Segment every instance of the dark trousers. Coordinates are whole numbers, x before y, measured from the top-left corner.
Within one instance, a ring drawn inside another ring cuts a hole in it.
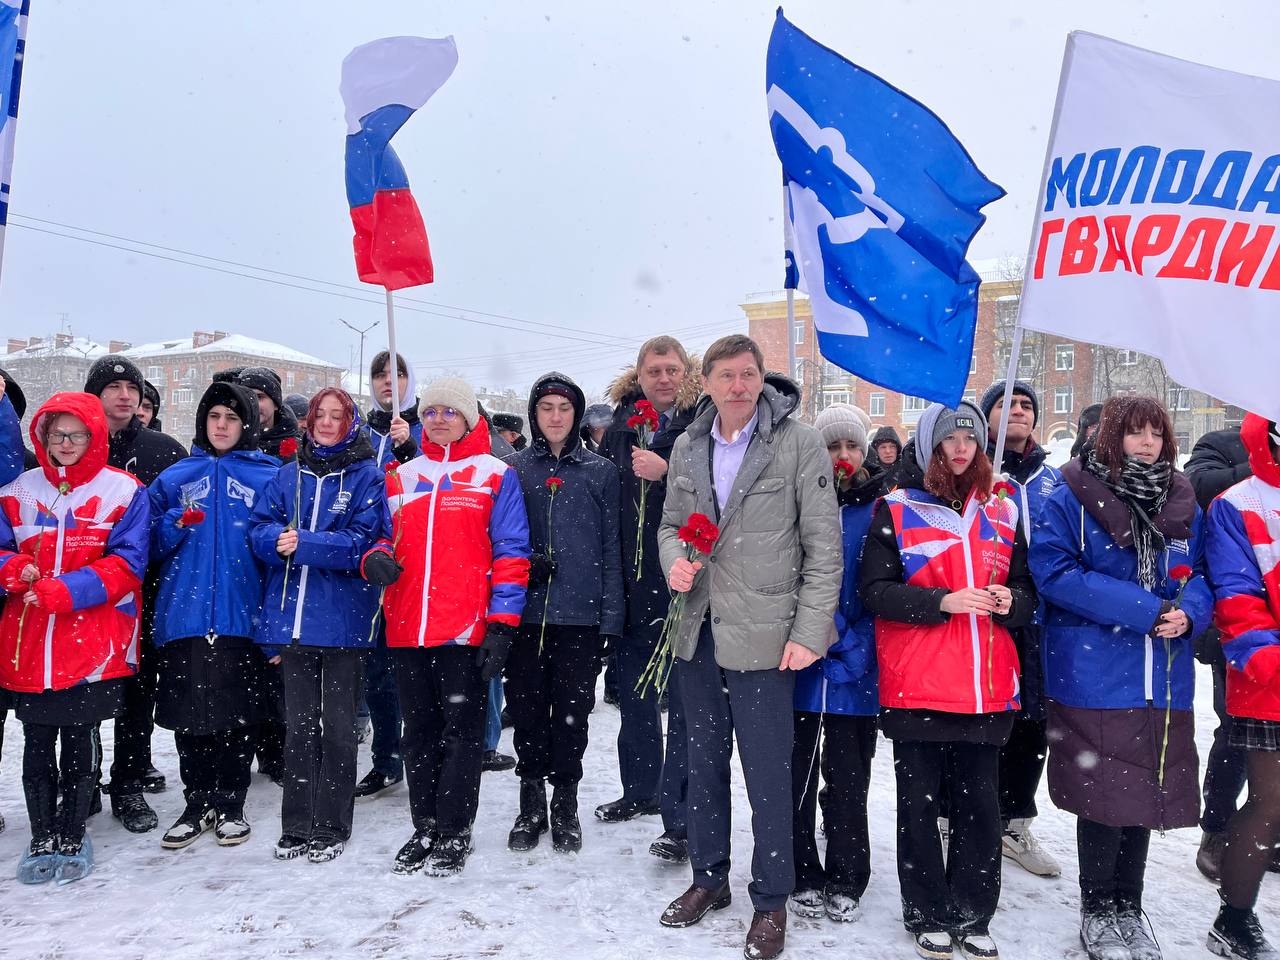
[[[909,932],[944,931],[985,934],[999,902],[1001,883],[1001,828],[998,792],[999,746],[985,744],[894,740],[894,762],[897,786],[897,862],[903,907],[904,925]],[[945,786],[949,799],[950,843],[945,865],[937,822],[940,813],[939,798]]]
[[[1082,818],[1077,819],[1077,837],[1082,908],[1087,912],[1096,912],[1114,906],[1123,910],[1137,910],[1141,908],[1145,871],[1151,831],[1142,827],[1112,827]]]
[[[752,818],[754,845],[749,893],[756,910],[769,911],[780,909],[795,886],[792,840],[791,756],[794,736],[794,672],[771,669],[752,671],[723,670],[716,662],[710,624],[704,621],[692,661],[677,660],[674,668],[686,718],[689,767],[688,794],[688,838],[694,884],[714,889],[729,880],[732,800],[730,788],[731,759],[736,735]]]
[[[139,641],[139,673],[126,681],[123,710],[113,723],[113,756],[109,772],[111,793],[116,795],[141,792],[141,782],[151,767],[151,743],[154,727],[157,674],[157,654],[148,642]]]
[[[483,744],[484,752],[496,751],[500,741],[502,728],[502,714],[505,697],[502,677],[500,675],[492,677],[488,684],[488,701],[486,711]]]
[[[284,712],[282,670],[279,665],[264,663],[258,677],[261,717],[256,727],[254,746],[260,772],[278,775],[282,774],[284,762],[285,722]]]
[[[1229,730],[1230,722],[1226,709],[1226,670],[1224,657],[1218,656],[1211,662],[1213,682],[1213,701],[1218,720],[1205,768],[1203,787],[1204,806],[1200,824],[1204,832],[1217,833],[1226,830],[1230,819],[1236,812],[1239,798],[1247,779],[1246,751],[1229,744]]]
[[[619,705],[621,720],[617,743],[620,776],[624,799],[637,801],[660,800],[665,831],[684,836],[687,832],[686,800],[688,775],[687,740],[683,709],[677,692],[678,680],[673,669],[668,682],[667,730],[664,739],[659,698],[650,685],[643,696],[635,688],[658,642],[662,625],[658,623],[633,630],[621,639],[616,658],[619,677]]]
[[[97,785],[97,759],[94,741],[94,723],[63,726],[27,723],[24,725],[23,786],[33,839],[60,838],[63,843],[76,843],[83,837],[92,797]],[[58,803],[59,791],[63,799],[61,810]],[[61,739],[60,758],[56,747]]]
[[[1001,818],[1004,825],[1014,819],[1033,819],[1037,814],[1036,795],[1045,767],[1048,749],[1046,716],[1037,717],[1016,711],[1009,741],[999,751],[999,798]]]
[[[255,741],[255,728],[247,726],[201,735],[180,731],[174,733],[181,777],[185,788],[184,796],[188,805],[202,810],[213,808],[219,813],[237,818],[241,816],[251,776],[250,771]]]
[[[424,648],[396,648],[392,651],[403,721],[402,748],[414,830],[426,831],[434,824],[441,835],[455,835],[470,831],[478,805],[488,684],[481,677],[474,647],[450,645]]]
[[[582,761],[588,742],[588,721],[595,702],[595,688],[601,665],[602,641],[597,627],[547,625],[540,655],[539,650],[540,626],[522,625],[512,647],[505,671],[505,696],[514,727],[514,740],[518,761],[515,773],[522,779],[548,779],[553,785],[574,785],[582,780]]]
[[[834,888],[860,899],[870,879],[870,844],[867,807],[872,761],[876,750],[877,717],[795,712],[795,733],[792,760],[792,786],[794,806],[793,845],[797,890]],[[817,849],[815,826],[819,770],[827,790],[824,800],[826,832],[826,869]]]
[[[284,792],[282,806],[282,832],[305,839],[348,840],[351,833],[356,775],[357,744],[354,727],[364,651],[343,648],[291,645],[282,649],[283,684],[286,719]]]
[[[403,772],[403,762],[401,754],[401,726],[402,722],[393,661],[381,635],[378,647],[371,651],[366,661],[365,699],[372,727],[371,759],[374,770],[389,778],[399,778]]]

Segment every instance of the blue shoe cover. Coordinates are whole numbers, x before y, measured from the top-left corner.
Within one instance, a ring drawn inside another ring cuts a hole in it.
[[[50,840],[37,847],[36,851],[29,850],[21,859],[17,869],[17,878],[20,883],[33,885],[45,883],[53,879],[57,864],[56,841]]]
[[[94,862],[92,841],[87,833],[83,838],[79,852],[73,855],[58,853],[58,862],[55,872],[56,885],[63,885],[86,877],[92,870]]]

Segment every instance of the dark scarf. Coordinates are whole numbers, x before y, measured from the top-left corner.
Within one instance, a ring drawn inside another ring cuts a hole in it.
[[[1154,590],[1158,577],[1158,559],[1167,544],[1165,538],[1153,523],[1152,518],[1159,513],[1168,498],[1172,474],[1172,465],[1164,461],[1147,464],[1135,458],[1126,456],[1118,478],[1113,481],[1110,469],[1098,460],[1095,450],[1090,449],[1085,460],[1085,469],[1112,491],[1129,510],[1134,545],[1138,562],[1138,582],[1145,590]]]

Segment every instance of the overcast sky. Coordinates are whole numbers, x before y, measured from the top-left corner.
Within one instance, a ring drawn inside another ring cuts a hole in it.
[[[380,287],[356,288],[342,173],[344,125],[337,84],[340,61],[353,46],[385,34],[455,35],[460,58],[456,74],[394,140],[426,219],[438,282],[406,292],[397,325],[400,350],[416,364],[454,368],[480,384],[524,387],[539,373],[556,367],[599,389],[646,336],[673,331],[695,347],[744,324],[738,304],[751,293],[781,287],[780,184],[764,109],[764,56],[776,4],[749,0],[622,3],[263,0],[208,6],[141,0],[120,4],[33,0],[17,138],[12,213],[0,291],[5,336],[53,333],[65,314],[77,335],[142,342],[214,328],[277,340],[346,366],[356,340],[337,318],[365,327],[384,318]],[[819,40],[919,98],[949,123],[987,175],[1008,189],[971,247],[972,259],[1024,255],[1066,33],[1081,28],[1199,62],[1274,77],[1280,5],[1262,0],[1218,5],[1079,0],[1070,4],[809,0],[787,4],[787,17]],[[35,232],[29,226],[72,233],[26,216],[331,283],[258,273],[297,289]]]

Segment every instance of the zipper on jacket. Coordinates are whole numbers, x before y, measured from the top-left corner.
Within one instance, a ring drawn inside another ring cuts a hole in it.
[[[292,636],[292,640],[296,643],[300,638],[303,608],[309,572],[309,565],[301,565],[301,571]],[[316,477],[317,481],[313,509],[308,532],[315,532],[321,501],[321,493],[323,481],[333,475],[331,474],[324,477]],[[298,484],[302,483],[302,469],[299,463]]]
[[[56,614],[50,613],[47,622],[44,649],[44,690],[52,690],[52,646]],[[53,571],[52,575],[56,577],[61,575],[62,568],[65,528],[66,505],[63,503],[63,513],[57,518],[58,528]]]
[[[976,713],[981,713],[983,704],[981,690],[981,645],[978,631],[976,614],[968,613],[970,628],[973,659],[973,683]],[[963,523],[962,527],[963,531],[961,538],[967,578],[967,587],[976,588],[970,538],[972,533],[972,523]],[[976,500],[970,500],[970,508],[976,508]]]
[[[418,640],[418,647],[425,647],[425,635],[429,613],[429,594],[433,557],[433,537],[436,506],[440,492],[440,483],[448,471],[449,455],[452,444],[445,444],[443,458],[440,462],[441,473],[433,479],[433,487],[428,508],[425,555],[420,624]]]

